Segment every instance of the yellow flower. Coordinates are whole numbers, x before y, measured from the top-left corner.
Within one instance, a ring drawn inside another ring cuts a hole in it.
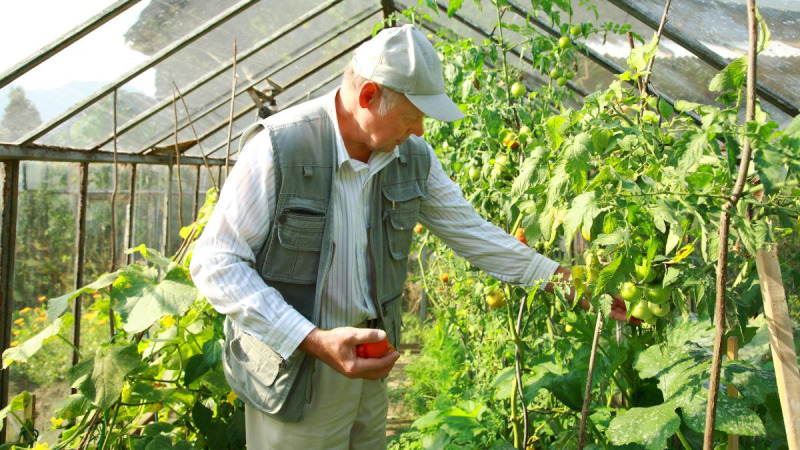
[[[56,427],[60,427],[64,422],[64,419],[62,418],[51,417],[50,420],[52,424]]]
[[[23,318],[19,318],[14,321],[14,324],[20,325],[24,325],[25,322]]]
[[[176,321],[172,315],[166,315],[168,316],[164,316],[161,320],[161,323],[165,329],[168,329],[175,325]]]
[[[39,307],[34,307],[33,310],[34,312],[38,312],[39,311]]]
[[[37,322],[46,322],[48,320],[47,317],[41,316],[40,316],[33,319]]]
[[[19,342],[15,340],[10,343],[10,347],[14,347],[18,345],[19,343]]]
[[[15,336],[18,336],[20,332],[19,330],[12,330],[12,334]]]
[[[47,300],[47,297],[43,295],[37,298],[39,299],[36,299],[40,302],[43,302]]]
[[[24,314],[32,310],[31,309],[30,307],[26,307],[20,310],[20,314]]]
[[[34,450],[48,450],[50,449],[49,444],[45,442],[46,443],[35,442],[33,447],[31,448]]]
[[[90,311],[83,315],[86,320],[92,320],[97,316],[98,312],[99,311],[94,310],[92,311]]]
[[[97,299],[102,297],[102,294],[98,293],[96,293],[92,295],[92,298]]]
[[[235,393],[236,392],[230,391],[230,393],[228,394],[226,399],[228,403],[233,404],[235,399],[237,398],[237,397]]]

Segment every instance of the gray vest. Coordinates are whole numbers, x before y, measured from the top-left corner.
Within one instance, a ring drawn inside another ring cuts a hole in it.
[[[242,145],[254,134],[263,129],[269,133],[273,149],[276,201],[271,229],[263,247],[257,255],[256,268],[267,284],[279,291],[285,300],[316,326],[320,324],[321,293],[326,282],[335,247],[332,237],[333,222],[331,194],[336,167],[336,151],[333,119],[322,105],[331,99],[326,96],[287,110],[258,123],[243,134]],[[400,340],[402,291],[407,275],[407,261],[421,200],[427,193],[426,181],[430,170],[430,155],[423,139],[413,136],[399,148],[399,156],[381,170],[373,181],[372,204],[368,240],[375,279],[373,297],[378,315],[378,325],[386,331],[390,342],[397,348]],[[261,341],[238,328],[232,320],[227,319],[224,370],[233,391],[248,404],[279,420],[296,422],[302,418],[304,406],[311,400],[311,376],[315,359],[298,350],[285,360]]]

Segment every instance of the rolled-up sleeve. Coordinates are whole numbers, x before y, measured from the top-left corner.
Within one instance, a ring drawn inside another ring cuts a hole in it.
[[[274,180],[272,150],[268,133],[260,132],[245,145],[220,194],[218,202],[201,236],[196,243],[190,266],[193,281],[217,312],[228,316],[247,332],[263,341],[284,358],[288,358],[315,326],[286,302],[278,291],[266,284],[255,268],[256,255],[266,241],[272,221],[271,216],[275,206]]]
[[[513,284],[532,285],[541,280],[549,280],[558,267],[558,263],[540,254],[519,241],[499,227],[482,218],[471,204],[465,200],[460,188],[447,176],[433,150],[429,148],[431,155],[431,168],[428,180],[428,195],[421,201],[420,212],[420,223],[430,230],[458,255],[499,280]]]

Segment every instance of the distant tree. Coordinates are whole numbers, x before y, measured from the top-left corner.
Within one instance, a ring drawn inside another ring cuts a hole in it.
[[[42,121],[40,114],[31,101],[27,98],[23,89],[17,86],[11,86],[9,94],[9,102],[0,121],[0,141],[11,142],[21,137],[31,130],[40,125]]]

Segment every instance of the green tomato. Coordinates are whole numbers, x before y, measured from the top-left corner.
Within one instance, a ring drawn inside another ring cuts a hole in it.
[[[629,302],[634,302],[638,300],[641,296],[641,292],[639,288],[633,283],[629,282],[624,282],[620,288],[620,297],[625,300]]]
[[[567,36],[561,36],[558,41],[558,44],[559,48],[563,49],[567,49],[571,47],[572,43],[571,39]]]
[[[672,291],[672,287],[664,287],[657,285],[650,285],[645,288],[644,293],[644,297],[650,302],[657,304],[662,304],[669,300],[671,296]]]
[[[523,125],[519,130],[519,135],[527,135],[531,133],[531,129],[527,125]]]
[[[558,67],[554,67],[554,68],[550,70],[549,74],[550,78],[551,78],[555,79],[561,77],[563,74],[562,69]]]
[[[654,316],[660,317],[664,317],[669,313],[671,309],[671,305],[668,303],[658,304],[647,301],[648,307]]]
[[[576,25],[571,26],[569,30],[570,34],[575,37],[580,36],[582,33],[582,29],[581,25],[575,24]]]
[[[572,325],[568,324],[566,324],[564,330],[568,333],[572,332],[574,328],[573,327]]]
[[[480,171],[479,169],[475,167],[471,167],[468,172],[468,175],[471,180],[477,180],[480,176]]]
[[[640,301],[635,305],[631,311],[631,315],[641,320],[646,321],[654,316],[648,307],[648,302],[644,301]]]
[[[508,163],[508,157],[504,154],[498,154],[495,159],[496,166],[499,165],[503,167],[505,167]]]
[[[519,82],[515,82],[511,87],[511,94],[512,96],[517,98],[521,97],[526,93],[527,89],[525,85]]]
[[[569,70],[568,70],[564,72],[564,77],[569,80],[570,80],[574,78],[575,74],[573,71]]]
[[[566,85],[568,81],[567,78],[562,76],[556,79],[556,84],[559,86],[564,86]]]

